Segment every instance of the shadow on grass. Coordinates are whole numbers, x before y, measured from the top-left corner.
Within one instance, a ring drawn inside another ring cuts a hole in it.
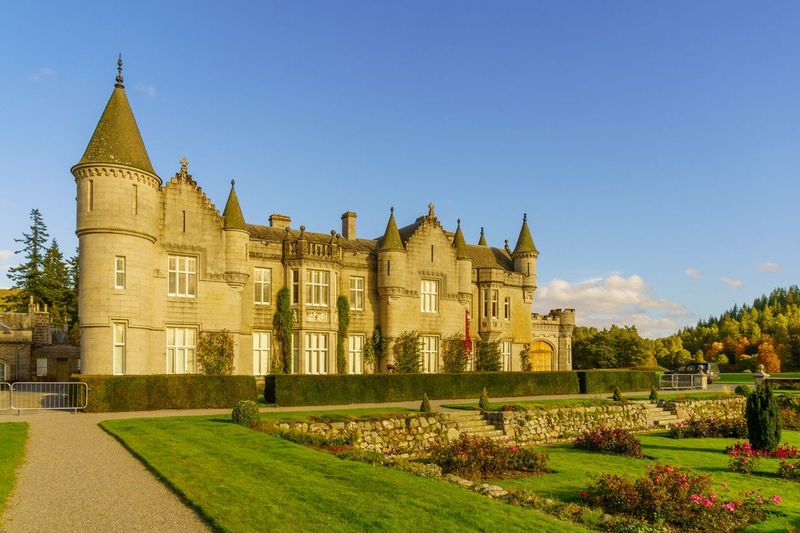
[[[98,424],[101,429],[113,438],[135,458],[142,463],[144,467],[175,494],[180,500],[184,504],[195,512],[199,518],[209,526],[212,531],[217,532],[224,532],[226,531],[214,518],[209,515],[198,505],[194,502],[181,490],[168,479],[159,472],[148,460],[133,449],[120,437],[111,430],[105,427],[104,422]]]

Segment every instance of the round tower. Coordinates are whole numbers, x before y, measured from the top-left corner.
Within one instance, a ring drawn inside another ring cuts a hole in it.
[[[390,217],[383,237],[378,245],[377,280],[377,286],[380,299],[380,321],[382,332],[385,337],[396,337],[404,330],[400,320],[401,312],[396,308],[398,304],[397,300],[406,285],[406,270],[407,257],[394,216],[394,207],[390,211]],[[390,352],[388,346],[386,352]]]
[[[120,56],[115,86],[82,158],[71,170],[77,186],[77,217],[76,234],[79,240],[79,316],[81,336],[81,367],[84,374],[128,374],[155,373],[165,371],[149,367],[147,356],[150,352],[153,282],[161,180],[154,171],[129,104],[124,88]]]
[[[463,234],[460,223],[460,218],[457,221],[457,229],[454,235],[453,242],[453,246],[456,255],[458,276],[458,286],[459,300],[463,303],[468,306],[471,299],[472,289],[472,261]]]
[[[523,276],[522,284],[525,292],[525,300],[531,304],[536,287],[536,266],[539,253],[534,244],[527,222],[527,214],[524,213],[523,222],[514,251],[511,253],[514,263],[514,270]]]
[[[242,287],[246,282],[249,276],[248,263],[248,251],[249,236],[235,190],[235,181],[231,179],[231,190],[223,214],[226,256],[226,282],[233,287]]]

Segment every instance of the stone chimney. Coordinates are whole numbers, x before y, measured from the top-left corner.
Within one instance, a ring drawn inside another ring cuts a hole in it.
[[[341,232],[343,237],[349,240],[356,240],[356,222],[357,214],[351,211],[347,211],[341,215],[342,226],[342,230]]]
[[[291,221],[291,217],[277,213],[273,213],[269,218],[270,226],[279,229],[283,229],[289,227]]]

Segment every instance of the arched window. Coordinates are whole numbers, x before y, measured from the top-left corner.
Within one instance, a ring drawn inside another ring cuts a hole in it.
[[[552,370],[552,363],[553,349],[551,345],[543,341],[532,341],[530,348],[530,358],[533,371],[548,371]]]

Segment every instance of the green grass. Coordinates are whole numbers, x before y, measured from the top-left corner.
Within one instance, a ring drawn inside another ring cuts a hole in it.
[[[779,494],[783,500],[780,509],[785,515],[749,527],[746,531],[786,531],[787,525],[800,526],[800,483],[781,479],[775,475],[779,461],[775,459],[762,460],[756,475],[745,475],[728,472],[727,467],[728,459],[723,449],[737,439],[671,439],[665,434],[647,434],[638,436],[643,445],[645,455],[655,460],[642,460],[625,457],[594,453],[578,450],[567,444],[542,447],[550,454],[549,467],[556,472],[545,476],[535,476],[495,482],[504,487],[527,490],[562,500],[578,501],[580,492],[586,488],[591,474],[608,473],[626,473],[634,477],[643,476],[646,466],[657,461],[663,464],[678,465],[702,474],[711,473],[716,485],[715,490],[720,490],[719,484],[725,482],[730,486],[730,495],[737,495],[745,490],[760,490],[764,496]],[[783,441],[800,446],[800,431],[783,431]]]
[[[530,410],[537,410],[550,409],[556,407],[584,407],[606,405],[611,405],[616,403],[611,399],[611,395],[604,395],[604,398],[569,398],[506,402],[502,403],[490,403],[490,410],[498,410],[504,405],[514,405]],[[723,392],[695,392],[691,393],[681,392],[659,391],[659,399],[676,399],[680,400],[691,399],[705,399],[732,396]],[[473,403],[449,404],[443,406],[447,408],[463,410],[478,410],[478,402]],[[634,394],[623,394],[624,400],[648,400],[650,395]]]
[[[261,418],[263,422],[297,421],[299,420],[308,421],[311,416],[327,422],[335,422],[340,421],[375,417],[377,415],[384,417],[391,414],[395,414],[402,416],[420,412],[417,410],[400,407],[382,407],[380,408],[366,408],[331,410],[313,410],[289,412],[283,411],[270,412],[268,411],[261,411]]]
[[[215,529],[230,531],[453,531],[584,531],[580,527],[531,510],[507,505],[437,480],[427,479],[391,469],[338,459],[334,456],[235,425],[225,416],[105,421],[100,426],[116,437],[203,516]]]
[[[25,444],[28,433],[28,424],[23,422],[4,423],[0,423],[0,516],[1,516],[7,499],[13,488],[16,471],[24,456]]]
[[[720,373],[720,379],[714,383],[728,384],[747,384],[753,386],[754,384],[752,373]],[[773,377],[800,378],[800,372],[785,372],[781,373],[771,374],[772,378]]]

